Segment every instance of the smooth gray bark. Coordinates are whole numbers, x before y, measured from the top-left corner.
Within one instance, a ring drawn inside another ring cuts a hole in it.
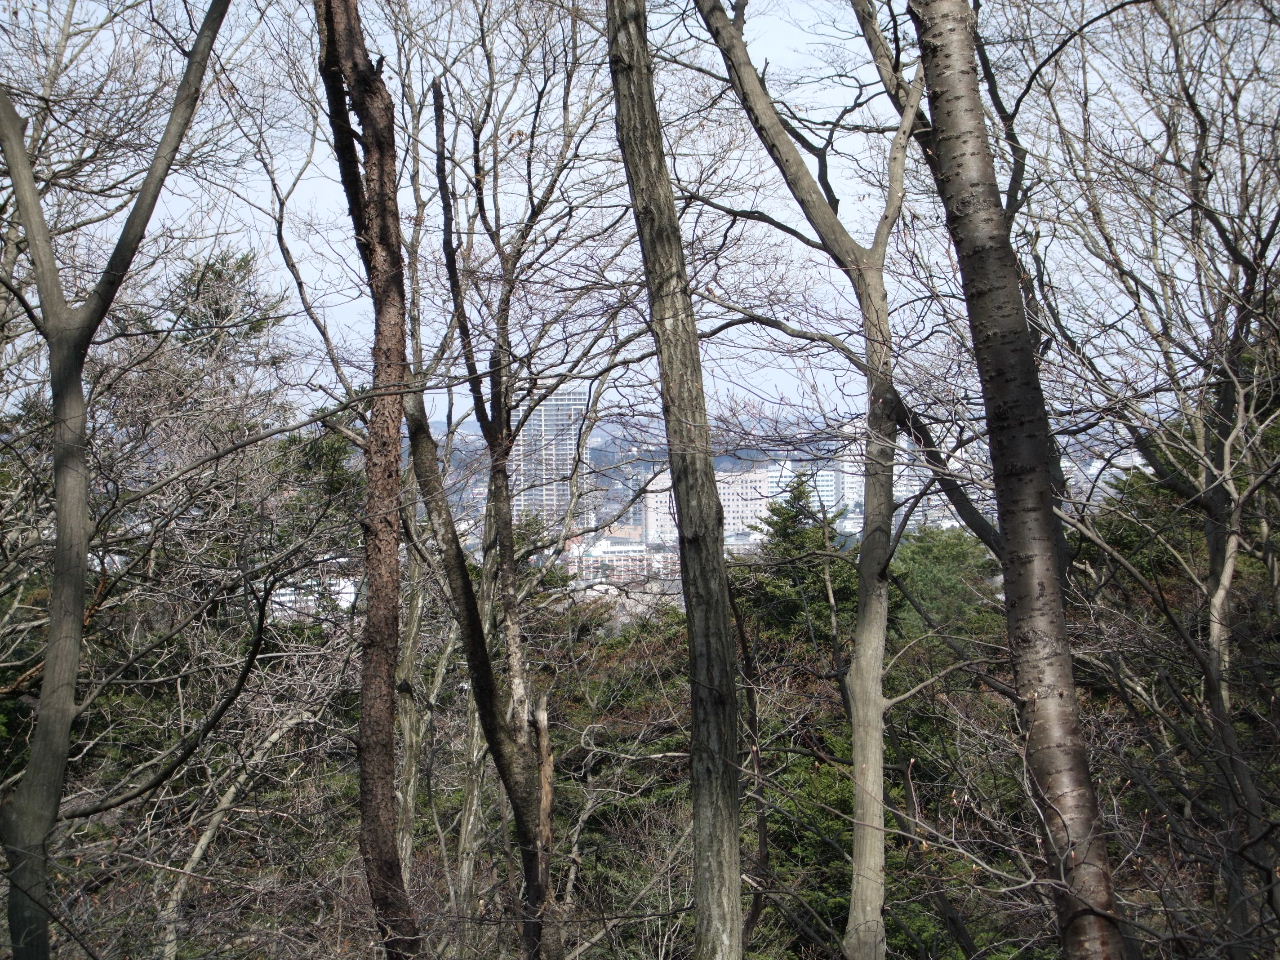
[[[695,960],[738,960],[742,955],[738,745],[735,648],[732,634],[723,539],[723,514],[716,486],[700,361],[698,336],[680,230],[654,95],[644,0],[611,0],[607,4],[609,59],[615,95],[616,123],[644,264],[652,331],[659,359],[662,399],[678,524],[681,571],[689,634],[692,711],[691,763],[694,845]]]
[[[91,341],[124,280],[142,242],[164,184],[196,110],[207,64],[230,0],[212,0],[198,30],[161,139],[105,267],[87,299],[75,309],[68,305],[24,134],[25,125],[4,90],[0,88],[0,144],[16,197],[18,214],[33,263],[39,299],[38,328],[48,343],[52,402],[55,537],[46,646],[36,718],[22,780],[0,802],[0,831],[9,865],[8,924],[15,960],[44,960],[49,956],[51,911],[47,839],[59,813],[71,740],[71,726],[77,714],[76,690],[84,628],[87,561],[90,534],[87,414],[83,380],[84,364]]]
[[[820,184],[815,179],[785,127],[745,46],[741,18],[730,19],[719,0],[697,0],[698,11],[722,55],[731,84],[757,135],[828,255],[850,280],[862,310],[865,359],[859,366],[866,378],[868,393],[864,463],[864,518],[858,564],[859,586],[852,655],[840,683],[851,729],[851,768],[854,785],[854,821],[852,826],[850,902],[841,947],[845,960],[882,960],[886,951],[884,911],[884,699],[882,682],[889,607],[889,566],[893,549],[892,524],[894,509],[893,477],[902,404],[893,383],[893,348],[883,267],[889,237],[901,209],[905,156],[920,96],[919,85],[908,88],[903,121],[890,153],[890,187],[871,247],[862,246],[848,233]]]
[[[1052,885],[1065,956],[1071,960],[1121,958],[1125,951],[1115,912],[1110,867],[1080,719],[1059,576],[1058,530],[1051,467],[1054,457],[1047,413],[1022,296],[1019,265],[1010,241],[1008,221],[998,189],[975,61],[974,13],[965,0],[913,0],[911,7],[920,40],[931,113],[934,172],[959,262],[985,405],[998,511],[1005,550],[1002,557],[1009,639],[1034,800],[1045,830],[1047,879]]]

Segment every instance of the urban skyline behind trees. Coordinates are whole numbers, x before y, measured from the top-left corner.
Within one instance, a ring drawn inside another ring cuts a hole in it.
[[[18,957],[689,958],[1257,958],[1280,941],[1280,592],[1276,249],[1280,225],[1280,19],[1263,0],[816,2],[766,10],[745,2],[332,0],[255,5],[12,0],[0,38],[0,821],[7,920],[0,947]]]

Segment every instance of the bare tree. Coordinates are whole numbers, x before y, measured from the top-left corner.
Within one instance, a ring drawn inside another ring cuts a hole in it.
[[[22,302],[30,319],[48,343],[54,437],[54,477],[57,532],[51,588],[48,634],[37,719],[25,774],[0,807],[0,828],[9,862],[9,927],[16,958],[35,960],[49,956],[48,864],[46,842],[60,803],[76,703],[76,687],[82,641],[90,518],[88,514],[89,467],[86,455],[86,412],[82,373],[92,337],[108,311],[145,236],[146,229],[195,110],[209,57],[228,7],[228,0],[214,0],[199,27],[160,142],[105,267],[83,302],[73,308],[61,272],[24,134],[26,128],[7,91],[0,90],[0,143],[11,180],[39,296],[38,306]]]
[[[600,201],[617,188],[592,165],[593,138],[608,101],[601,75],[583,68],[595,39],[579,19],[557,8],[497,5],[473,11],[392,2],[378,10],[386,19],[386,81],[395,91],[404,144],[403,186],[409,198],[403,240],[415,380],[406,400],[412,466],[430,534],[409,541],[415,560],[409,599],[423,596],[421,574],[441,580],[455,625],[442,642],[433,683],[440,683],[458,647],[466,654],[474,711],[460,743],[424,744],[406,735],[399,822],[400,850],[414,848],[422,791],[435,812],[440,796],[414,773],[441,755],[466,754],[461,761],[468,799],[457,840],[438,829],[439,849],[455,848],[458,865],[447,889],[454,949],[467,954],[504,941],[511,927],[486,922],[487,913],[506,908],[506,897],[486,891],[483,880],[506,861],[519,865],[509,878],[523,949],[530,956],[558,956],[568,894],[553,871],[555,774],[546,701],[551,692],[532,667],[552,653],[531,644],[529,598],[560,573],[552,564],[570,537],[608,522],[587,499],[587,440],[625,338],[616,336],[614,290],[598,279],[617,256],[619,213]],[[522,477],[515,450],[524,426],[557,391],[584,395],[587,410],[572,439],[575,454],[556,476]],[[408,655],[418,641],[415,612],[406,634],[399,699],[402,730],[434,722],[434,709],[422,710]],[[521,496],[534,481],[565,489],[569,498],[539,526],[522,515]],[[313,303],[310,309],[343,390],[352,389],[337,345]],[[482,773],[487,745],[509,805],[490,801]],[[277,187],[275,211],[280,238],[289,187]],[[307,286],[303,272],[281,243],[300,290]],[[482,855],[497,836],[499,864],[492,868]],[[402,860],[409,890],[423,879]],[[404,528],[417,531],[414,509],[405,509]],[[437,38],[434,25],[445,18],[453,31]],[[479,436],[458,432],[462,422],[480,426]],[[493,816],[501,816],[504,829],[489,835]],[[425,757],[407,755],[416,743],[428,749]],[[446,229],[432,226],[438,208]]]
[[[410,235],[415,374],[420,385],[406,399],[412,466],[432,534],[431,560],[445,580],[469,674],[476,718],[512,812],[519,876],[519,928],[524,956],[554,958],[565,952],[564,912],[568,910],[572,883],[554,871],[556,778],[549,720],[552,691],[532,673],[529,598],[537,594],[569,537],[608,524],[607,512],[594,518],[585,497],[588,441],[610,377],[629,338],[617,334],[612,287],[600,281],[620,247],[614,229],[622,217],[601,202],[614,188],[591,164],[592,146],[607,100],[599,75],[583,69],[595,41],[579,16],[552,6],[498,5],[456,17],[458,44],[436,46],[418,41],[426,11],[392,9],[398,74],[404,93],[404,122],[411,132],[406,171],[415,211]],[[549,438],[522,439],[534,417],[567,395],[580,402],[582,416],[558,442],[574,454],[532,478],[524,470],[545,454],[535,446]],[[463,419],[477,425],[475,505],[451,495],[455,431]],[[462,949],[472,949],[473,887],[469,880],[458,889]],[[429,402],[447,399],[443,428],[431,421]],[[437,238],[429,213],[438,203],[443,229]],[[473,562],[467,541],[472,528],[479,543]],[[468,877],[474,876],[475,850],[466,853]],[[551,505],[531,516],[530,500]],[[448,310],[432,310],[438,293]]]
[[[363,263],[374,306],[373,389],[364,456],[368,487],[363,523],[365,534],[366,617],[362,644],[360,754],[360,845],[381,941],[390,958],[404,960],[420,955],[420,935],[405,884],[396,830],[396,677],[400,643],[401,566],[401,453],[402,393],[407,385],[405,272],[397,195],[398,179],[394,105],[379,71],[368,55],[357,0],[319,0],[316,9],[321,40],[320,71],[324,85],[335,153],[357,247]],[[352,114],[360,126],[359,136],[352,126]]]
[[[901,401],[893,385],[893,350],[884,269],[889,240],[901,208],[906,157],[922,86],[913,83],[902,107],[902,119],[891,149],[888,192],[870,248],[854,240],[836,214],[837,202],[827,177],[826,149],[801,140],[818,158],[821,181],[808,170],[794,139],[799,134],[788,130],[749,56],[743,35],[745,7],[737,5],[732,21],[718,0],[699,0],[698,11],[722,55],[733,88],[757,134],[827,254],[852,283],[863,315],[864,361],[857,364],[867,378],[868,401],[864,463],[863,525],[859,557],[859,593],[852,654],[841,683],[852,734],[852,767],[856,788],[851,895],[842,949],[847,960],[885,956],[884,906],[883,755],[885,703],[882,688],[895,505],[894,468]]]
[[[1274,935],[1280,900],[1274,876],[1277,848],[1269,842],[1267,775],[1255,753],[1265,734],[1242,739],[1233,720],[1272,684],[1253,667],[1261,649],[1244,640],[1238,603],[1256,610],[1247,587],[1249,556],[1276,582],[1272,548],[1274,449],[1276,149],[1268,131],[1276,118],[1267,62],[1277,24],[1260,9],[1227,15],[1217,6],[1156,4],[1145,17],[1123,16],[1054,48],[1062,52],[1036,74],[1043,82],[1025,102],[1051,118],[1053,135],[1042,149],[1061,168],[1060,186],[1031,205],[1032,214],[1061,224],[1071,244],[1056,242],[1046,230],[1034,249],[1037,280],[1046,294],[1048,328],[1077,379],[1076,401],[1104,426],[1094,431],[1099,459],[1137,454],[1173,509],[1167,521],[1185,527],[1194,516],[1204,535],[1191,543],[1161,527],[1137,481],[1114,491],[1102,513],[1087,503],[1070,516],[1098,564],[1084,573],[1092,587],[1133,589],[1157,610],[1164,627],[1132,625],[1136,653],[1170,641],[1183,649],[1196,680],[1178,709],[1154,708],[1146,656],[1116,656],[1108,671],[1136,717],[1150,715],[1162,729],[1199,732],[1182,743],[1212,744],[1213,761],[1191,748],[1187,759],[1213,786],[1213,811],[1172,816],[1188,861],[1212,865],[1229,895],[1221,909],[1207,912],[1181,889],[1179,931],[1238,957]],[[1145,560],[1113,543],[1117,523],[1150,531],[1152,556]],[[1146,785],[1181,783],[1189,774],[1161,763]],[[1050,95],[1055,81],[1085,91],[1078,106]],[[1076,289],[1061,289],[1052,279],[1071,271],[1090,280]],[[1085,62],[1108,64],[1105,82],[1088,75]],[[1179,575],[1156,575],[1170,563]]]

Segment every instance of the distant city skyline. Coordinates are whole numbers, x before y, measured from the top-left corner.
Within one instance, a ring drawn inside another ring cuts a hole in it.
[[[854,533],[860,525],[862,508],[860,479],[845,464],[833,459],[815,461],[796,458],[784,458],[779,460],[767,460],[743,469],[718,469],[715,476],[724,515],[724,534],[726,546],[747,546],[758,542],[763,536],[760,528],[771,504],[781,499],[792,484],[802,480],[808,488],[815,510],[834,521],[835,528],[842,534]],[[653,488],[644,497],[644,539],[649,546],[672,546],[676,544],[677,531],[669,478],[664,473],[655,478]]]
[[[513,502],[517,514],[540,516],[553,528],[563,525],[573,504],[573,526],[594,531],[571,539],[566,559],[579,575],[590,580],[632,580],[675,575],[678,535],[663,445],[593,428],[587,417],[591,397],[585,388],[555,392],[528,412],[512,451]],[[798,479],[807,485],[816,513],[831,518],[838,534],[855,538],[861,530],[863,512],[861,464],[853,448],[843,456],[808,449],[768,450],[745,446],[717,455],[716,482],[724,514],[725,549],[750,549],[763,538],[763,523],[770,509]],[[893,480],[898,522],[905,518],[909,528],[959,526],[959,522],[920,453],[907,442],[899,452]],[[1109,459],[1064,457],[1063,466],[1072,496],[1089,498],[1087,491],[1105,491],[1123,470],[1144,466],[1137,455],[1123,450]],[[978,506],[994,518],[994,503],[975,489]]]

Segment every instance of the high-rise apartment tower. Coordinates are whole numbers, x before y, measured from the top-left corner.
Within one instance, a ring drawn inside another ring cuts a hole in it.
[[[519,515],[539,515],[549,523],[559,523],[568,514],[570,503],[570,479],[575,469],[588,403],[588,393],[582,390],[561,390],[546,398],[530,410],[514,444],[511,460],[515,512]]]

